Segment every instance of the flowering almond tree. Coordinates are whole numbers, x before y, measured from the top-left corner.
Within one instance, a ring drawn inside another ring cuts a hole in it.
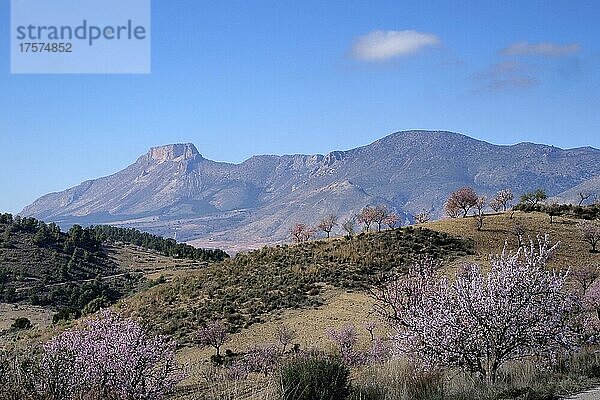
[[[378,211],[375,207],[369,206],[365,206],[360,212],[357,217],[357,221],[365,225],[365,229],[368,233],[371,226],[376,220],[379,216]]]
[[[297,243],[307,242],[313,236],[314,232],[308,225],[301,223],[297,223],[291,228],[290,232],[294,241]]]
[[[597,252],[597,246],[600,241],[600,224],[596,221],[583,221],[580,225],[580,227],[584,241],[590,244],[591,248],[590,252],[595,253]]]
[[[395,329],[394,339],[397,353],[405,353],[426,366],[435,367],[444,366],[457,367],[477,375],[482,380],[495,383],[500,368],[508,361],[531,357],[554,356],[560,351],[571,350],[577,346],[579,338],[572,327],[574,313],[576,305],[564,290],[566,274],[546,270],[547,263],[558,245],[551,246],[546,238],[538,238],[539,244],[521,248],[515,253],[505,251],[499,256],[491,260],[491,269],[486,273],[479,265],[467,265],[461,268],[453,279],[443,276],[437,276],[431,264],[421,264],[411,269],[408,275],[375,292],[374,296],[378,301],[377,310]]]
[[[321,219],[317,226],[317,228],[325,233],[327,238],[329,238],[331,234],[331,232],[336,225],[338,225],[338,219],[337,215],[333,214],[329,214]]]
[[[326,334],[332,342],[336,344],[344,361],[348,362],[352,361],[355,357],[356,353],[353,348],[357,341],[358,340],[355,328],[353,325],[347,325],[338,330],[331,328],[326,330]]]
[[[455,218],[462,214],[463,217],[466,217],[471,208],[472,208],[477,204],[478,198],[476,193],[473,188],[469,187],[463,187],[450,194],[449,198],[445,204],[445,210],[448,216]]]
[[[215,356],[218,358],[220,357],[220,349],[229,339],[229,334],[225,325],[220,321],[216,320],[210,322],[205,326],[201,328],[198,332],[198,339],[201,345],[202,346],[207,347],[209,346],[214,348],[216,352]]]
[[[390,229],[394,229],[395,228],[399,225],[400,221],[400,220],[399,216],[395,213],[391,212],[385,219],[384,222]]]
[[[510,202],[514,199],[514,195],[510,189],[503,189],[505,190],[498,191],[490,202],[490,207],[496,212],[502,210],[506,212]]]
[[[123,400],[146,399],[150,400],[161,399],[184,377],[175,363],[175,342],[167,337],[150,335],[135,321],[123,318],[112,311],[104,310],[83,325],[64,332],[46,343],[40,363],[40,377],[37,389],[49,399],[114,399]]]

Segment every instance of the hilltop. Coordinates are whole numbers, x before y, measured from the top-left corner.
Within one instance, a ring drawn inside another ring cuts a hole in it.
[[[239,164],[216,162],[204,158],[193,144],[174,144],[153,148],[130,166],[110,176],[91,180],[61,192],[45,195],[25,208],[21,214],[41,218],[67,226],[75,223],[85,225],[103,223],[132,227],[189,242],[202,247],[220,247],[237,250],[281,242],[288,238],[290,226],[298,222],[314,224],[320,216],[333,212],[343,219],[357,212],[367,204],[382,204],[399,214],[405,223],[413,221],[413,215],[425,210],[438,217],[443,214],[442,206],[448,194],[462,186],[472,186],[478,193],[490,195],[501,189],[511,188],[516,195],[538,188],[544,188],[549,196],[568,202],[576,201],[579,188],[600,193],[600,150],[592,148],[562,149],[552,146],[525,143],[509,146],[495,145],[456,133],[441,131],[405,131],[392,134],[365,146],[345,151],[333,151],[325,155],[268,155],[254,156]]]
[[[351,238],[345,237],[313,241],[292,245],[279,245],[237,255],[232,258],[200,270],[187,271],[172,280],[135,295],[123,302],[124,311],[141,317],[158,331],[176,336],[184,342],[194,341],[193,334],[201,325],[214,319],[223,319],[228,325],[230,330],[236,332],[253,325],[275,319],[286,310],[319,308],[339,290],[351,292],[364,293],[390,275],[404,271],[407,266],[422,257],[427,256],[446,262],[472,253],[471,241],[458,239],[450,235],[422,228],[409,227],[375,233],[363,233]]]

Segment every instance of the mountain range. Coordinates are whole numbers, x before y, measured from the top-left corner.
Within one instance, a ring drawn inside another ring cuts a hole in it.
[[[579,190],[600,193],[600,150],[589,147],[566,149],[546,145],[523,143],[508,146],[491,144],[461,134],[443,131],[402,131],[387,136],[368,145],[345,151],[334,151],[324,155],[264,155],[254,156],[239,164],[212,161],[204,158],[192,143],[154,147],[130,166],[112,175],[87,181],[64,191],[45,195],[23,209],[21,215],[56,222],[65,226],[73,224],[108,224],[133,227],[198,245],[236,250],[288,240],[290,227],[297,222],[313,224],[326,213],[335,213],[342,219],[357,212],[366,205],[383,204],[399,213],[405,222],[410,222],[415,214],[425,210],[438,217],[443,215],[443,204],[449,193],[467,184],[480,193],[489,195],[508,187],[517,195],[542,187],[551,196],[565,202],[576,202]]]

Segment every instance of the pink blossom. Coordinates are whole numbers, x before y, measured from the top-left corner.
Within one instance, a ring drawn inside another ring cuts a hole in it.
[[[405,276],[392,282],[374,294],[378,303],[376,309],[390,324],[395,330],[394,340],[396,352],[406,354],[427,366],[455,366],[476,374],[482,379],[495,381],[498,369],[508,361],[530,356],[546,356],[550,358],[562,351],[569,351],[578,345],[580,338],[573,328],[573,318],[577,305],[564,290],[566,274],[546,270],[547,263],[558,245],[551,246],[547,237],[538,238],[538,244],[520,248],[514,253],[505,251],[499,256],[491,260],[491,268],[487,272],[478,265],[469,265],[461,268],[454,279],[438,275],[430,268],[417,265]]]
[[[184,378],[174,359],[176,345],[174,341],[164,336],[151,336],[135,321],[123,318],[111,310],[104,310],[80,326],[64,332],[46,343],[40,364],[41,378],[38,383],[38,389],[42,392],[63,399],[75,399],[96,397],[120,399],[160,399]]]

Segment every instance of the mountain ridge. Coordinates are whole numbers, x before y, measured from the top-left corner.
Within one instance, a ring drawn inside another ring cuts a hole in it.
[[[21,214],[50,220],[66,225],[74,223],[90,224],[107,223],[134,227],[166,236],[177,234],[184,240],[239,242],[277,242],[285,239],[292,224],[296,222],[316,223],[319,216],[332,211],[344,219],[368,204],[384,204],[399,213],[406,222],[423,208],[440,217],[443,203],[448,193],[463,185],[473,186],[479,192],[489,195],[508,186],[517,194],[540,187],[558,197],[579,185],[594,186],[600,173],[600,150],[590,147],[566,149],[548,145],[523,142],[513,145],[497,145],[449,131],[412,130],[393,133],[369,144],[348,150],[335,150],[325,154],[255,155],[239,163],[218,162],[204,158],[192,143],[182,143],[153,147],[129,166],[111,175],[87,181],[66,190],[43,196],[24,209]]]

